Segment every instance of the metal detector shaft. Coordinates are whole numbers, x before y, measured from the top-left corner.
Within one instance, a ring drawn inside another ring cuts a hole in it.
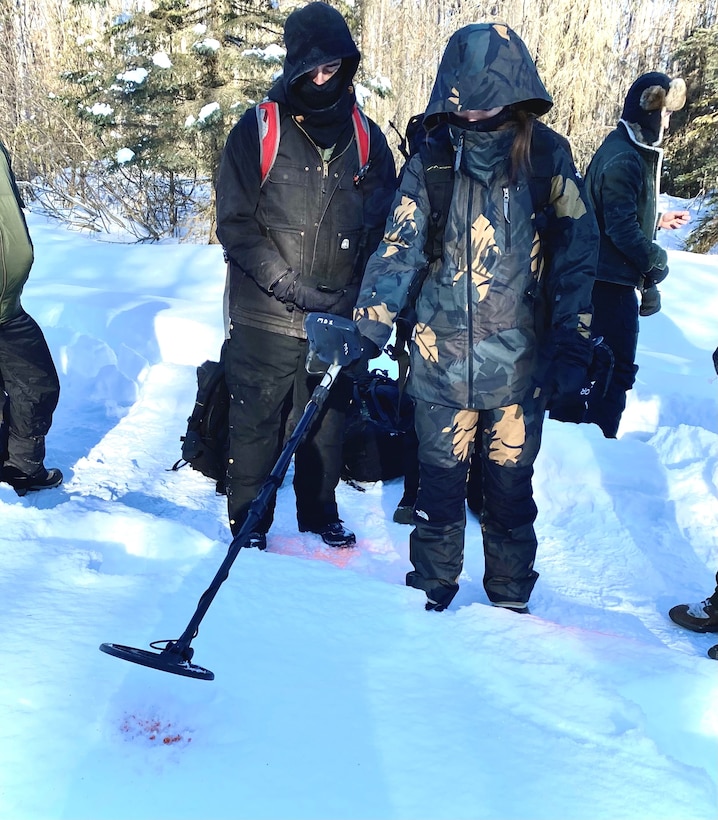
[[[250,534],[255,531],[266,512],[269,504],[277,492],[283,481],[294,454],[316,415],[322,408],[330,389],[341,369],[341,364],[332,364],[328,368],[320,383],[314,390],[299,421],[258,494],[251,504],[245,521],[237,534],[229,545],[227,554],[210,585],[202,595],[196,610],[185,630],[178,640],[167,650],[184,656],[188,647],[195,636],[202,620],[223,582],[227,579],[231,567],[238,554],[248,541]]]
[[[311,374],[316,372],[312,367],[314,359],[329,366],[320,382],[314,390],[292,434],[283,448],[276,463],[249,508],[246,520],[230,544],[225,558],[210,585],[201,596],[196,610],[185,630],[177,641],[158,641],[150,644],[153,650],[159,649],[158,643],[166,644],[162,651],[150,651],[113,643],[100,644],[100,651],[134,663],[174,674],[206,680],[215,679],[212,671],[191,662],[194,651],[190,645],[204,616],[222,584],[227,578],[234,560],[266,513],[269,504],[281,485],[292,458],[314,418],[323,406],[330,389],[342,368],[358,360],[363,353],[363,343],[356,324],[349,319],[331,314],[309,313],[305,320],[308,345],[307,369]]]

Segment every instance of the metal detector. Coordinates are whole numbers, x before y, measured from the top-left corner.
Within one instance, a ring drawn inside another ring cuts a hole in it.
[[[316,415],[320,410],[342,367],[359,359],[362,353],[362,340],[354,321],[330,314],[311,313],[306,316],[305,325],[309,344],[307,360],[307,371],[316,372],[317,362],[322,363],[322,370],[328,365],[321,381],[314,390],[301,417],[259,493],[250,506],[246,520],[228,547],[228,552],[210,585],[201,596],[195,612],[181,636],[176,640],[151,641],[150,646],[157,651],[144,650],[113,643],[102,643],[99,648],[103,652],[134,663],[174,674],[206,680],[214,680],[214,673],[191,662],[194,652],[190,645],[198,633],[199,626],[222,583],[227,579],[231,567],[239,552],[247,543],[250,535],[256,528],[282,483],[292,458]]]

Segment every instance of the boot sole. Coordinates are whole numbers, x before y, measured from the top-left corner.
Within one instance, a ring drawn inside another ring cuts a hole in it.
[[[43,490],[56,488],[63,483],[63,479],[61,477],[59,480],[50,484],[36,486],[18,487],[12,484],[11,485],[18,496],[23,497],[29,492],[38,492]]]

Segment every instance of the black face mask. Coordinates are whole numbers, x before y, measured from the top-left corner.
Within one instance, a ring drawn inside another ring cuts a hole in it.
[[[323,149],[336,145],[345,130],[351,128],[351,113],[355,98],[350,82],[351,76],[350,69],[343,66],[332,78],[322,85],[315,85],[308,74],[303,75],[288,88],[288,101],[294,113],[302,116],[301,125],[315,143]]]
[[[467,120],[452,113],[448,115],[448,122],[455,127],[468,131],[481,132],[488,132],[497,130],[502,125],[514,119],[514,113],[511,107],[507,106],[495,115],[487,119],[472,121]]]
[[[338,101],[346,87],[345,73],[341,68],[325,83],[319,86],[313,82],[309,74],[302,75],[297,82],[291,85],[291,95],[300,103],[300,107],[308,113],[314,111],[320,111],[330,108]]]

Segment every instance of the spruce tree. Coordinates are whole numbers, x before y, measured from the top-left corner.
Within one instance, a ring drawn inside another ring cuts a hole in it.
[[[272,3],[249,0],[239,3],[232,0],[158,0],[152,10],[124,13],[106,22],[102,38],[97,38],[81,57],[76,51],[74,57],[82,62],[64,73],[65,91],[61,101],[78,119],[80,128],[91,128],[100,146],[100,158],[110,172],[134,181],[137,194],[131,201],[136,210],[143,195],[147,199],[143,208],[129,217],[150,226],[153,213],[158,217],[152,235],[175,229],[185,212],[198,204],[198,181],[211,196],[226,134],[238,115],[262,96],[282,62],[281,42],[283,15]]]
[[[688,99],[686,107],[672,116],[671,128],[675,132],[666,143],[666,159],[672,178],[667,181],[666,191],[677,196],[702,198],[706,213],[694,228],[687,243],[688,250],[704,254],[718,243],[718,24],[710,28],[697,29],[676,51],[674,56],[688,87]]]

